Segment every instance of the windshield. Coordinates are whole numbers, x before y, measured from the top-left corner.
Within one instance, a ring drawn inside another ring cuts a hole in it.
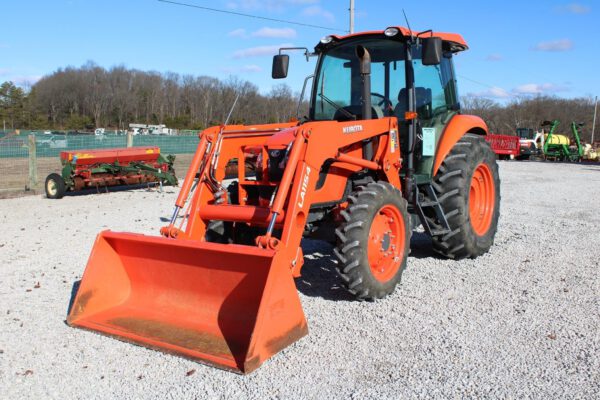
[[[532,139],[533,137],[533,130],[529,128],[518,128],[517,131],[518,136],[523,139]]]
[[[371,56],[371,101],[373,109],[373,118],[380,118],[386,116],[395,116],[401,120],[405,119],[405,113],[408,109],[407,98],[404,43],[393,40],[380,38],[367,39],[359,38],[332,48],[323,55],[320,62],[311,105],[311,120],[341,120],[361,119],[362,89],[362,81],[360,76],[358,59],[355,53],[356,46],[360,44],[367,48]],[[452,62],[452,53],[445,53],[440,65],[424,66],[421,61],[421,49],[417,47],[413,51],[413,64],[415,79],[416,110],[421,120],[431,120],[436,117],[458,109],[458,97]]]
[[[358,58],[355,53],[356,45],[361,44],[367,48],[371,56],[371,84],[372,102],[376,117],[393,114],[394,110],[398,103],[398,96],[401,89],[405,87],[404,48],[402,43],[395,41],[383,39],[373,39],[367,40],[363,39],[359,41],[351,41],[334,48],[327,52],[322,58],[313,95],[311,113],[314,120],[352,119],[348,116],[360,116],[362,100],[361,94],[362,82],[359,72]]]

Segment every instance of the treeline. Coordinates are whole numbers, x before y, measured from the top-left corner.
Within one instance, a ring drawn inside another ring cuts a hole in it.
[[[230,123],[263,123],[285,121],[295,116],[298,96],[286,85],[277,85],[266,95],[261,94],[255,84],[233,77],[225,81],[211,77],[140,71],[119,66],[106,69],[89,62],[80,68],[66,67],[44,77],[27,90],[6,81],[0,86],[0,124],[4,123],[7,129],[91,129],[98,127],[126,130],[130,123],[164,124],[171,128],[184,129],[201,129],[224,122],[237,96],[238,101],[230,119]],[[571,121],[582,122],[586,124],[582,131],[583,140],[590,141],[594,108],[594,101],[590,98],[565,99],[541,96],[532,98],[520,98],[504,104],[480,97],[466,97],[461,100],[463,112],[478,115],[484,118],[494,133],[514,134],[517,127],[538,129],[543,120],[559,119],[562,123],[560,132],[568,133],[568,125]]]
[[[129,123],[164,124],[171,128],[186,129],[200,129],[224,122],[236,98],[237,103],[228,123],[260,123],[284,121],[296,115],[297,97],[287,85],[277,85],[266,95],[262,95],[255,84],[233,77],[225,81],[211,77],[140,71],[119,66],[105,69],[90,62],[79,68],[69,67],[58,70],[35,83],[27,93],[10,82],[6,82],[0,86],[0,119],[6,121],[7,128],[38,129],[46,128],[65,129],[90,129],[97,127],[127,129]]]
[[[531,98],[520,98],[503,105],[487,98],[473,97],[465,97],[461,99],[463,112],[481,116],[487,123],[492,133],[507,134],[515,134],[516,128],[531,128],[535,130],[540,130],[542,121],[559,119],[561,122],[558,133],[570,135],[570,122],[585,123],[584,127],[580,131],[581,139],[588,142],[591,140],[595,104],[593,98],[582,98],[568,99],[546,96],[540,96]],[[600,140],[600,135],[596,131],[595,140]]]

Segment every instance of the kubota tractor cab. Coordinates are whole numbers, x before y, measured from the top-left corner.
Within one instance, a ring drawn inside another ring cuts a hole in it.
[[[333,35],[324,37],[311,55],[306,48],[281,49],[280,54],[274,57],[272,75],[276,79],[287,77],[289,57],[283,50],[304,49],[306,57],[317,56],[318,60],[313,82],[309,113],[302,122],[325,121],[354,121],[395,117],[398,121],[398,135],[403,162],[401,172],[404,185],[402,192],[408,203],[408,209],[434,238],[434,249],[445,256],[456,258],[479,255],[461,247],[463,241],[447,244],[449,237],[441,235],[455,230],[448,225],[445,213],[453,211],[454,206],[448,205],[445,212],[436,198],[445,191],[432,180],[438,172],[443,160],[460,136],[467,133],[475,137],[487,134],[487,125],[478,117],[461,115],[453,62],[454,55],[467,49],[466,41],[459,35],[428,31],[415,33],[400,27],[391,27],[382,32],[361,33],[342,37]],[[363,158],[371,159],[377,137],[363,142]],[[366,49],[368,64],[360,53]]]
[[[67,323],[246,374],[265,360],[307,333],[307,326],[293,278],[301,275],[303,260],[301,237],[318,237],[332,242],[338,260],[337,267],[348,291],[363,300],[381,299],[392,292],[399,283],[408,258],[413,219],[419,221],[432,239],[433,249],[447,258],[474,258],[488,251],[493,242],[499,214],[499,177],[494,153],[484,139],[488,128],[480,118],[461,114],[451,58],[468,47],[460,35],[431,32],[414,33],[405,28],[393,27],[384,30],[324,38],[313,50],[318,59],[312,87],[309,115],[299,121],[261,125],[223,125],[205,129],[183,184],[169,225],[162,228],[160,237],[105,231],[99,234],[68,318]],[[281,79],[287,75],[289,56],[281,53],[274,58],[272,77]],[[227,185],[232,165],[237,165],[237,180]],[[246,166],[248,159],[256,164],[252,174]]]

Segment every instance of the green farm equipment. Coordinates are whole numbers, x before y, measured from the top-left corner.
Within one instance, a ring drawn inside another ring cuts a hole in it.
[[[545,127],[550,126],[549,133],[544,138],[543,152],[545,160],[579,162],[582,158],[584,153],[584,149],[581,143],[578,128],[582,127],[583,123],[571,122],[571,130],[573,138],[573,142],[569,137],[555,133],[560,121],[556,120],[551,121],[544,121],[542,125]]]
[[[60,153],[61,162],[63,166],[61,174],[52,173],[46,178],[45,189],[47,197],[53,199],[61,199],[67,191],[77,191],[87,188],[93,188],[150,183],[177,185],[178,183],[173,166],[175,156],[171,155],[164,157],[160,154],[160,148],[153,146],[148,147],[137,147],[117,149],[64,151]]]

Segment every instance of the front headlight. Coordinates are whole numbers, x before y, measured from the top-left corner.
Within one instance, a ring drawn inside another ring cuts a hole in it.
[[[395,27],[390,27],[386,29],[385,28],[384,35],[388,37],[392,37],[396,36],[399,32],[399,29]]]
[[[331,36],[324,36],[320,41],[321,44],[328,44],[332,42],[333,41],[333,37]]]

